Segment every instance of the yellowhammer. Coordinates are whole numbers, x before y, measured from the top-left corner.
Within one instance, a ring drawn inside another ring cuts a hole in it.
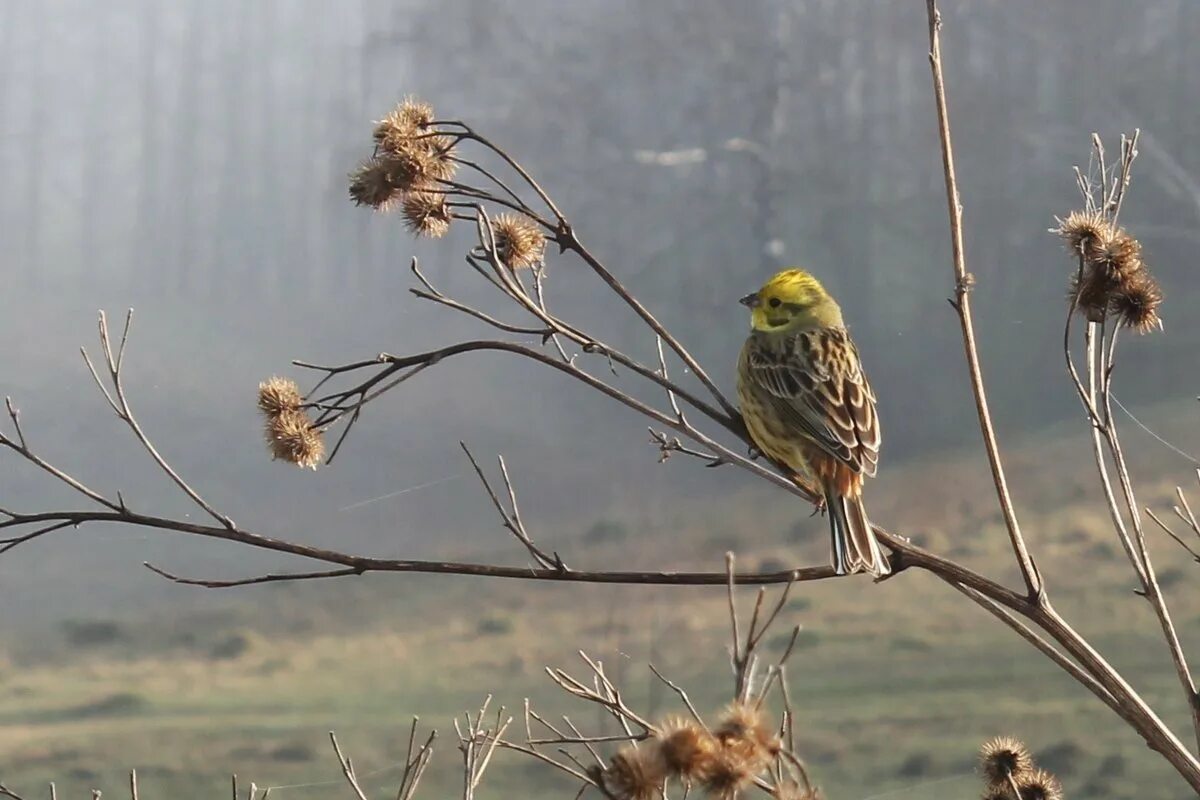
[[[881,438],[874,396],[861,367],[857,350],[845,327],[840,307],[813,276],[797,267],[776,273],[761,289],[739,301],[751,308],[751,332],[741,351],[738,364],[738,396],[745,422],[753,441],[763,453],[791,469],[800,482],[809,477],[820,484],[831,521],[833,565],[838,574],[866,571],[879,578],[891,571],[872,530],[861,496],[864,477],[875,475]]]

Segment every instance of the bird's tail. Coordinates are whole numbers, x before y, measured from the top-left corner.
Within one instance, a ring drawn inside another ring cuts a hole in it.
[[[891,570],[871,527],[861,497],[846,497],[836,492],[832,486],[826,485],[825,494],[831,527],[832,543],[832,562],[837,574],[868,572],[877,578],[887,575]]]

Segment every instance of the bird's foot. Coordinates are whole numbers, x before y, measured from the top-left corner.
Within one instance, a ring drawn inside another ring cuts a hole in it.
[[[827,505],[824,497],[818,497],[813,503],[813,510],[809,517],[824,516],[827,510]]]
[[[796,473],[789,476],[795,484],[814,498],[813,503],[814,508],[811,516],[823,515],[826,510],[826,502],[824,494],[819,485],[806,477]]]

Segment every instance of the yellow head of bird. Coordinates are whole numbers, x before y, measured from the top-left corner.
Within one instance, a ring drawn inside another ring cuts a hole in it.
[[[757,291],[740,299],[741,303],[751,309],[751,325],[754,330],[764,332],[785,332],[817,327],[833,327],[842,325],[841,309],[816,278],[801,268],[789,268],[779,272],[770,279]]]

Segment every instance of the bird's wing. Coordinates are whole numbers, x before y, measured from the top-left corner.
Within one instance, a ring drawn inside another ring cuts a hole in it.
[[[880,443],[880,431],[873,393],[862,371],[856,349],[844,329],[827,329],[777,337],[753,337],[747,348],[748,379],[765,392],[782,418],[825,451],[857,472],[872,476],[876,473]]]

